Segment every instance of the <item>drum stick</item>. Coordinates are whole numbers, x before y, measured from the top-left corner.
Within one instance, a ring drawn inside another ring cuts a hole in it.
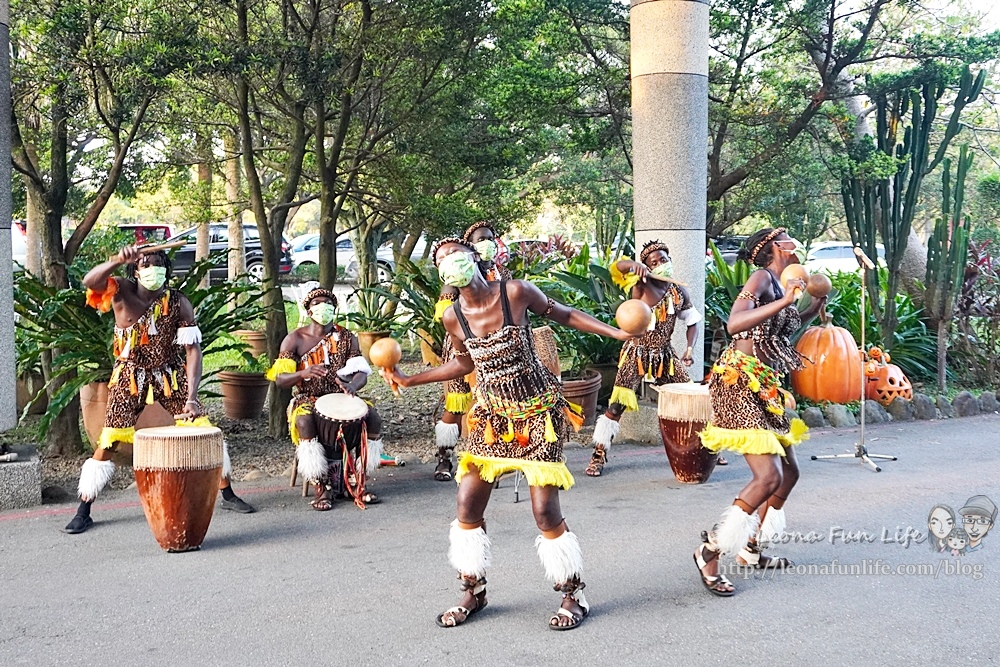
[[[148,246],[144,246],[139,249],[140,254],[144,255],[161,251],[182,247],[188,244],[186,240],[179,240],[162,244]]]

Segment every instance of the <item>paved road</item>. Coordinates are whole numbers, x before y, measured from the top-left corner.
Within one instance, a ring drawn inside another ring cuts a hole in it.
[[[489,608],[460,629],[442,630],[433,625],[435,615],[457,601],[456,580],[445,558],[448,524],[453,517],[454,485],[430,482],[431,466],[406,467],[379,479],[385,503],[362,512],[345,503],[318,515],[280,478],[241,488],[261,511],[251,516],[217,515],[201,552],[169,555],[160,551],[150,535],[134,491],[109,494],[94,511],[99,524],[82,536],[59,533],[73,510],[71,504],[0,514],[0,665],[551,665],[834,665],[993,664],[999,647],[995,618],[1000,582],[996,567],[1000,534],[987,536],[984,550],[955,559],[932,553],[926,546],[882,542],[882,531],[925,531],[929,508],[942,502],[957,510],[970,495],[985,494],[1000,502],[1000,417],[873,427],[870,448],[900,455],[878,475],[853,462],[810,462],[807,455],[850,450],[853,432],[823,432],[801,447],[803,477],[787,508],[790,530],[818,538],[785,545],[780,552],[807,566],[933,567],[939,575],[783,573],[737,580],[738,594],[730,599],[713,598],[699,585],[691,555],[699,532],[711,524],[749,476],[738,456],[701,487],[674,482],[659,448],[621,446],[614,449],[606,476],[595,480],[582,475],[588,452],[578,448],[567,452],[579,485],[564,495],[563,510],[581,541],[587,561],[587,593],[595,611],[580,629],[567,633],[548,632],[545,623],[559,600],[546,584],[532,546],[536,534],[527,501],[515,504],[509,479],[495,494],[488,516],[494,549]],[[829,539],[837,528],[874,535],[873,544]],[[967,574],[945,574],[958,563]]]

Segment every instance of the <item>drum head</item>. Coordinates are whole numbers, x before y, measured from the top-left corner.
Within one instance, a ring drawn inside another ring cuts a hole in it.
[[[339,421],[355,421],[363,419],[368,414],[369,406],[365,401],[357,397],[346,394],[328,394],[317,398],[315,408],[318,413],[327,418]]]
[[[142,439],[176,439],[180,438],[195,439],[213,436],[216,434],[221,434],[221,430],[216,427],[190,426],[164,426],[141,429],[137,430],[135,435],[137,440]]]

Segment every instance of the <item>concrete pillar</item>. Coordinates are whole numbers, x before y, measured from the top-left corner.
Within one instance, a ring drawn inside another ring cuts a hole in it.
[[[0,431],[13,429],[17,422],[16,407],[14,330],[12,249],[10,228],[12,223],[10,140],[11,101],[9,49],[9,0],[0,0],[0,156],[4,156],[0,163]]]
[[[706,191],[708,138],[708,53],[709,7],[707,0],[631,0],[631,81],[633,136],[633,188],[637,254],[646,241],[657,238],[669,246],[675,277],[686,285],[696,308],[704,313]],[[701,380],[704,326],[699,324],[701,334],[694,350],[693,380]],[[674,347],[681,353],[685,347],[684,332],[681,327],[675,334]]]

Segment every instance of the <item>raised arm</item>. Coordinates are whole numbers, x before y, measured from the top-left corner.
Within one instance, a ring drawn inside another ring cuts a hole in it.
[[[733,305],[726,327],[730,335],[750,330],[772,317],[789,305],[795,302],[795,288],[805,289],[805,283],[800,280],[794,279],[789,281],[783,297],[761,306],[756,306],[752,300],[737,298]],[[770,285],[770,278],[766,270],[758,270],[752,274],[742,290],[751,293],[759,299],[768,292]]]
[[[581,311],[574,309],[550,299],[536,286],[530,282],[517,280],[510,283],[514,288],[513,296],[515,301],[522,304],[529,310],[537,315],[549,318],[553,321],[586,333],[590,333],[625,341],[632,337],[620,329],[604,323],[597,319]]]
[[[105,289],[108,279],[120,266],[137,261],[140,255],[138,246],[125,246],[117,255],[110,257],[107,261],[100,264],[91,269],[83,278],[83,283],[85,287],[94,291],[101,291]]]

